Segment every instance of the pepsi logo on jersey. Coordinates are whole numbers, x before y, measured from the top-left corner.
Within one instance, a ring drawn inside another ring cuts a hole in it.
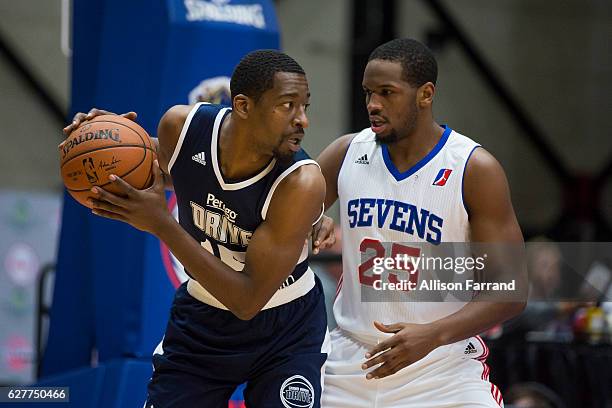
[[[192,201],[190,203],[192,211],[192,220],[194,225],[208,236],[221,243],[227,243],[244,247],[248,246],[248,244],[252,235],[252,231],[245,230],[234,224],[237,217],[237,213],[228,207],[220,200],[216,199],[214,195],[209,193],[207,197],[206,205],[213,209],[207,209],[201,205]]]

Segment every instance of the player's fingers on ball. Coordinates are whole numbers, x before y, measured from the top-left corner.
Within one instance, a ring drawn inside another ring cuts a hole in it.
[[[96,196],[92,199],[100,201],[105,201],[115,205],[123,207],[124,201],[122,198],[103,189],[99,187],[92,187],[91,192]]]
[[[137,113],[133,111],[129,111],[131,112],[124,113],[120,116],[122,116],[128,119],[133,121],[134,120],[137,118]]]
[[[95,108],[92,108],[87,114],[85,118],[87,120],[88,120],[92,119],[97,116],[104,115],[113,114],[113,113],[108,111]]]
[[[72,122],[69,124],[63,129],[64,133],[69,134],[74,130],[79,127],[79,126],[86,116],[87,115],[81,112],[78,112],[73,118]]]
[[[83,121],[87,115],[88,114],[86,114],[82,112],[79,112],[74,115],[71,125],[77,124]]]
[[[125,222],[126,221],[125,217],[122,216],[118,214],[99,209],[92,209],[92,213],[98,216],[99,216],[115,220],[123,221]]]
[[[109,175],[109,179],[120,191],[120,192],[129,197],[134,195],[136,191],[131,185],[126,182],[121,178],[113,174]]]
[[[90,197],[89,201],[93,209],[100,210],[107,212],[111,212],[120,215],[124,215],[124,210],[123,208],[109,202],[95,199]]]

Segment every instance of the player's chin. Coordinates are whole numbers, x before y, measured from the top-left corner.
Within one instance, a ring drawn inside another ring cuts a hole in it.
[[[380,143],[387,144],[395,142],[397,140],[397,136],[395,132],[391,129],[384,129],[386,130],[380,133],[376,133],[375,137],[376,141]]]
[[[283,146],[281,146],[274,151],[274,157],[280,162],[286,162],[290,161],[293,157],[295,153],[295,152],[288,147],[287,147],[284,142]]]

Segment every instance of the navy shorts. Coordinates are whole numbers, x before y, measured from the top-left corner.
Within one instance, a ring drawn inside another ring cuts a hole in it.
[[[166,408],[207,408],[228,408],[228,401],[236,387],[247,381],[244,393],[246,406],[260,408],[320,408],[322,384],[322,367],[328,355],[323,348],[327,332],[327,325],[322,284],[315,276],[315,287],[305,295],[286,304],[261,311],[250,321],[240,320],[228,311],[213,307],[197,300],[188,293],[185,283],[178,289],[172,306],[170,318],[162,344],[162,350],[157,350],[153,357],[154,372],[148,386],[148,398],[145,407]]]

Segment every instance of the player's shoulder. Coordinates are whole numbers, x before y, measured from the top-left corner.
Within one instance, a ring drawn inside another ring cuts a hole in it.
[[[304,150],[299,150],[293,157],[290,163],[285,164],[281,170],[283,170],[279,178],[281,178],[279,187],[293,190],[297,193],[306,195],[318,192],[322,189],[325,190],[325,181],[319,166],[317,162],[311,158]]]
[[[191,105],[174,105],[166,111],[162,118],[162,122],[169,124],[180,125],[182,126],[190,115],[193,116],[195,115],[214,118],[218,112],[227,107],[223,105],[218,105],[201,102]]]
[[[466,181],[485,179],[493,180],[497,177],[501,176],[505,177],[504,171],[500,163],[491,153],[481,146],[477,146],[472,152],[466,165],[465,176]]]
[[[319,166],[315,161],[309,158],[305,158],[300,160],[295,161],[292,167],[294,167],[284,179],[283,181],[292,188],[296,188],[310,190],[313,188],[317,189],[320,185],[325,186],[324,179]]]
[[[444,128],[446,134],[448,131],[448,137],[445,146],[452,149],[467,149],[470,151],[476,147],[481,146],[478,142],[454,129],[445,126]]]
[[[361,132],[351,133],[343,135],[334,140],[329,146],[329,149],[343,157],[349,146],[357,140],[358,136],[362,135],[363,131]]]
[[[176,125],[184,123],[189,113],[193,107],[192,105],[174,105],[165,112],[160,121],[160,124],[169,125]]]

